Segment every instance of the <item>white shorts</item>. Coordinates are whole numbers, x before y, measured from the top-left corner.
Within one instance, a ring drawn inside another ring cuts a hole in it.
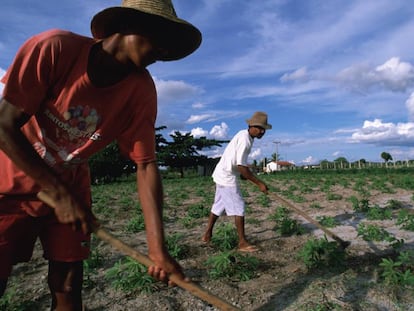
[[[227,216],[244,216],[245,208],[245,204],[243,199],[241,195],[241,192],[238,186],[231,187],[227,186],[223,186],[216,184],[215,199],[211,211],[214,215],[221,216],[225,212]]]

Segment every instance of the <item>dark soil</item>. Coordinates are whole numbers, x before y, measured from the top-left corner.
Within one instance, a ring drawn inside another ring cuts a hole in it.
[[[393,250],[387,242],[367,242],[357,235],[356,226],[364,220],[364,215],[354,211],[348,198],[353,195],[358,196],[351,187],[334,186],[331,191],[341,195],[343,199],[327,200],[325,192],[317,191],[301,194],[305,203],[292,203],[313,217],[324,215],[335,217],[342,225],[329,229],[351,244],[346,250],[347,257],[345,267],[308,270],[297,254],[310,237],[323,237],[323,232],[293,212],[291,216],[299,221],[305,228],[304,235],[282,236],[274,230],[274,222],[267,218],[281,204],[271,195],[269,207],[259,203],[261,193],[251,185],[243,184],[246,202],[249,208],[246,218],[246,232],[250,241],[259,247],[261,251],[251,254],[262,261],[255,277],[247,281],[240,281],[229,279],[210,279],[205,262],[210,257],[221,252],[215,247],[209,246],[201,241],[207,218],[195,219],[193,228],[185,228],[180,221],[189,205],[200,202],[200,196],[191,193],[177,204],[172,188],[178,185],[174,182],[167,181],[165,187],[166,198],[165,221],[167,234],[182,233],[184,238],[179,243],[187,247],[187,256],[180,261],[186,273],[195,282],[208,291],[242,310],[272,311],[281,310],[363,310],[367,311],[382,310],[414,310],[414,300],[413,289],[385,286],[381,278],[381,271],[378,265],[384,257],[393,256]],[[105,243],[94,238],[94,246],[104,258],[103,264],[89,277],[84,290],[84,300],[87,310],[99,311],[108,310],[120,311],[135,310],[217,310],[216,308],[179,287],[171,288],[161,284],[155,293],[126,293],[116,289],[105,279],[105,272],[124,256]],[[21,310],[49,310],[50,299],[46,280],[47,264],[41,255],[40,245],[37,247],[31,263],[20,264],[14,269],[9,288],[15,298],[25,302]],[[107,216],[98,215],[107,230],[132,247],[145,254],[146,250],[145,232],[134,234],[125,232],[125,226],[131,217],[131,210],[120,207],[115,199],[111,210],[117,211]],[[371,190],[370,203],[383,206],[391,199],[403,202],[403,208],[413,211],[412,192],[396,188],[395,193],[383,193]],[[376,222],[397,238],[405,240],[404,249],[414,249],[414,232],[399,229],[394,220]],[[210,181],[203,184],[210,200],[214,194],[214,184]],[[221,216],[218,223],[232,223],[233,219]],[[273,181],[272,185],[282,189],[284,181]],[[318,203],[320,208],[311,208],[312,203]]]

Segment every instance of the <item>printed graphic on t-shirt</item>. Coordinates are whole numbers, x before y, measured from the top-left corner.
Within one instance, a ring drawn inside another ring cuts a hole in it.
[[[79,148],[84,145],[90,140],[96,141],[100,139],[100,134],[96,132],[97,127],[100,121],[100,117],[95,109],[91,108],[87,105],[78,105],[71,107],[63,113],[63,117],[55,114],[48,108],[44,110],[42,118],[45,117],[47,122],[41,124],[41,131],[40,136],[46,146],[39,142],[34,143],[34,147],[46,162],[51,166],[64,162],[74,164],[86,161],[77,157]]]

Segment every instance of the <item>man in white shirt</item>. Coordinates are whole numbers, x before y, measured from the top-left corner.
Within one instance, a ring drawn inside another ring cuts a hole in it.
[[[227,216],[235,216],[235,223],[239,240],[238,246],[238,250],[244,252],[254,252],[258,250],[256,246],[250,244],[246,239],[244,227],[244,222],[245,204],[240,191],[238,177],[241,176],[257,185],[261,191],[267,194],[268,188],[265,184],[252,173],[248,167],[247,160],[249,153],[250,153],[254,138],[262,138],[267,129],[272,129],[271,125],[267,123],[267,114],[263,112],[255,112],[251,119],[247,120],[248,128],[240,131],[235,135],[226,148],[212,175],[216,186],[215,200],[211,210],[206,231],[202,238],[203,242],[210,242],[212,236],[213,228],[218,218],[225,212]]]

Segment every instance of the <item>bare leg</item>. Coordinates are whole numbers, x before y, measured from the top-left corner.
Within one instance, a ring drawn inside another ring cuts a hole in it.
[[[239,242],[239,248],[241,248],[245,247],[249,245],[245,236],[245,220],[244,216],[235,216],[235,223],[237,231]]]
[[[51,311],[82,311],[82,296],[81,298],[83,275],[83,263],[82,261],[70,263],[51,261],[49,263],[49,269],[48,282],[52,297],[52,302]]]
[[[258,251],[258,248],[248,242],[245,235],[245,220],[244,216],[235,216],[235,223],[239,239],[238,250],[244,252],[253,252]]]
[[[214,226],[219,216],[216,215],[212,213],[210,213],[207,227],[206,231],[202,238],[203,241],[208,243],[209,241],[210,243],[211,239],[213,231]]]

